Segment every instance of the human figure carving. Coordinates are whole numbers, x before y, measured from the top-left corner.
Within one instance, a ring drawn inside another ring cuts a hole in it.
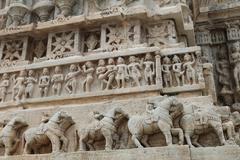
[[[237,43],[234,43],[232,55],[231,55],[234,66],[234,71],[233,69],[234,74],[234,78],[237,90],[238,91],[240,91],[240,42],[235,42]]]
[[[155,65],[151,54],[149,53],[148,52],[145,56],[145,60],[143,64],[144,64],[144,73],[145,81],[146,81],[148,85],[154,85],[155,68]]]
[[[86,79],[83,81],[83,90],[86,92],[90,92],[91,90],[91,86],[94,80],[93,74],[95,71],[94,64],[90,61],[88,61],[88,63],[87,61],[83,67],[83,73],[87,75]]]
[[[124,58],[120,57],[117,60],[117,67],[116,65],[117,69],[116,78],[118,88],[125,88],[126,86],[126,82],[129,78],[128,70],[128,66],[125,63],[125,62]]]
[[[185,69],[186,75],[186,84],[196,84],[196,71],[193,67],[193,66],[195,63],[196,62],[195,57],[193,54],[191,55],[188,53],[184,55],[184,61],[183,68]]]
[[[172,66],[171,61],[169,57],[165,56],[163,59],[162,69],[163,75],[163,79],[165,87],[172,87],[173,85],[172,75],[171,68]]]
[[[1,131],[0,134],[0,146],[4,146],[5,150],[5,156],[9,156],[14,154],[19,146],[20,142],[20,137],[18,137],[18,136],[23,128],[27,127],[28,125],[25,120],[21,117],[13,117],[15,118],[11,119]]]
[[[107,68],[107,72],[105,73],[107,77],[107,84],[105,89],[107,90],[112,89],[113,89],[113,83],[116,77],[117,68],[116,67],[115,62],[113,58],[109,58],[108,61],[108,65],[105,67]]]
[[[70,67],[70,72],[66,75],[65,80],[66,83],[65,88],[69,94],[76,94],[77,81],[77,77],[82,71],[80,67],[74,64],[73,63]]]
[[[42,146],[49,145],[50,142],[52,146],[52,151],[53,153],[63,151],[67,151],[69,140],[66,138],[65,133],[71,126],[75,124],[71,116],[69,116],[66,112],[60,111],[56,113],[49,119],[48,120],[48,116],[42,120],[42,121],[39,127],[31,128],[24,132],[23,136],[24,154],[39,154],[39,150]]]
[[[35,74],[34,70],[29,70],[28,73],[28,77],[26,79],[26,84],[25,97],[28,98],[32,98],[33,96],[34,86],[37,82],[37,79],[33,76],[35,76]]]
[[[103,89],[105,88],[107,83],[108,83],[107,78],[107,74],[106,76],[107,69],[105,65],[105,63],[106,65],[105,60],[101,59],[98,61],[98,66],[96,70],[96,74],[97,74],[99,81],[100,79],[101,86],[101,90],[105,90]]]
[[[4,73],[1,80],[0,85],[0,100],[1,102],[5,102],[7,94],[7,91],[10,85],[10,82],[8,73]]]
[[[40,96],[43,97],[47,97],[48,95],[49,88],[51,80],[49,73],[49,69],[48,68],[44,68],[42,74],[43,75],[39,78],[39,82]]]
[[[182,83],[184,85],[185,78],[184,75],[184,71],[182,69],[182,63],[180,59],[177,55],[174,55],[173,60],[172,58],[173,63],[173,67],[172,67],[174,75],[175,78],[177,82],[177,86],[181,86]]]
[[[136,56],[130,56],[129,59],[129,63],[128,67],[129,75],[132,81],[132,86],[137,85],[135,86],[139,86],[137,87],[141,86],[140,80],[142,77],[140,70],[142,69],[142,65],[138,62]]]
[[[53,83],[52,90],[53,94],[56,95],[60,96],[61,95],[62,85],[62,84],[64,80],[64,75],[62,74],[62,70],[60,66],[56,66],[55,68],[55,72],[53,76],[52,77],[51,82]]]
[[[13,100],[19,101],[26,98],[25,96],[26,84],[26,74],[27,74],[25,70],[21,70],[23,71],[20,71],[19,75],[16,79],[14,78],[13,95]]]

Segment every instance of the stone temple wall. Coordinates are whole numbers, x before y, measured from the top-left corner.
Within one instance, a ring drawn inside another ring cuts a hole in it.
[[[0,7],[0,159],[19,160],[56,160],[75,160],[80,159],[98,160],[127,159],[198,160],[212,159],[227,160],[240,160],[240,130],[239,95],[240,75],[239,8],[240,1],[182,0],[30,0],[0,0]]]

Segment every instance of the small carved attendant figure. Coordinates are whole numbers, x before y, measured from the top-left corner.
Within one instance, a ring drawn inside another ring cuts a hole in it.
[[[115,79],[116,75],[117,68],[116,67],[115,62],[113,58],[110,58],[108,61],[108,65],[106,66],[107,70],[106,74],[108,78],[107,83],[106,90],[108,90],[112,88],[113,88],[113,83]]]
[[[234,45],[233,52],[231,56],[233,61],[234,67],[234,77],[236,85],[238,91],[240,91],[240,42],[236,42]]]
[[[65,88],[69,94],[74,94],[76,93],[77,81],[77,76],[82,72],[80,67],[75,65],[76,64],[72,64],[70,67],[70,72],[66,75],[65,79],[66,83]]]
[[[28,98],[32,98],[33,96],[34,86],[37,82],[37,79],[33,76],[35,75],[34,70],[29,70],[28,75],[28,77],[26,79],[26,84],[25,97]]]
[[[166,56],[166,57],[163,58],[162,70],[163,74],[163,78],[165,86],[166,87],[172,87],[173,83],[172,78],[171,68],[172,66],[170,58]]]
[[[6,97],[7,93],[7,90],[10,84],[9,75],[6,73],[4,73],[1,80],[0,87],[0,100],[1,102],[5,102]]]
[[[64,75],[62,74],[62,70],[60,66],[56,66],[55,69],[55,73],[52,77],[51,82],[53,83],[52,90],[54,95],[61,95],[62,84],[64,80]]]
[[[88,61],[88,63],[87,61],[83,67],[83,74],[84,72],[87,76],[83,83],[83,90],[86,92],[90,92],[91,90],[91,84],[93,83],[94,79],[93,75],[94,71],[95,71],[94,66],[92,62]]]
[[[151,54],[149,53],[147,53],[145,57],[145,61],[144,64],[145,68],[144,71],[145,81],[146,81],[148,85],[153,85],[154,83],[155,67],[153,59]]]
[[[15,80],[14,78],[13,94],[13,100],[20,101],[21,99],[25,99],[26,82],[26,72],[27,71],[23,70],[21,71],[20,71],[19,75]]]
[[[44,68],[42,74],[42,75],[39,80],[39,84],[40,92],[41,97],[47,97],[50,83],[51,79],[50,81],[49,69],[48,68]]]
[[[140,81],[140,80],[142,76],[140,70],[141,68],[142,70],[142,67],[138,61],[137,63],[137,58],[134,56],[130,56],[129,61],[130,64],[128,65],[129,75],[132,80],[133,80],[132,87],[134,83],[137,86],[141,86]]]
[[[183,85],[184,85],[184,79],[185,81],[184,75],[184,71],[182,69],[182,63],[180,59],[177,55],[174,55],[173,60],[172,58],[173,66],[173,71],[175,78],[177,82],[177,86],[181,86],[181,80]]]
[[[193,67],[193,66],[195,62],[195,58],[193,54],[192,53],[192,57],[190,54],[185,54],[184,57],[184,61],[183,68],[184,68],[186,72],[186,76],[187,84],[191,84],[191,80],[193,85],[194,84],[196,83],[196,72],[194,68]]]
[[[119,57],[117,61],[117,72],[116,79],[118,88],[125,88],[126,86],[126,80],[130,79],[129,78],[128,70],[128,66],[125,64],[125,60],[121,57]]]
[[[106,77],[107,79],[106,71],[107,73],[107,69],[105,65],[105,61],[102,59],[100,59],[98,63],[98,66],[96,70],[96,75],[97,73],[98,78],[101,82],[101,89],[104,90],[105,85],[109,82],[107,81]]]

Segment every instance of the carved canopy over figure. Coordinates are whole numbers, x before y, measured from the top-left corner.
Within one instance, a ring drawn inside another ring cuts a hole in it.
[[[100,141],[104,139],[106,140],[105,149],[106,150],[112,150],[114,146],[114,142],[115,144],[119,140],[119,136],[117,133],[118,124],[117,121],[122,118],[128,118],[128,115],[120,108],[114,108],[110,110],[105,114],[101,114],[98,112],[94,112],[94,118],[98,121],[95,121],[86,128],[84,129],[80,129],[79,133],[80,139],[80,143],[79,141],[81,151],[90,150],[95,150],[93,145],[95,141]]]
[[[65,133],[71,126],[75,124],[71,116],[69,116],[66,112],[60,111],[56,113],[48,120],[45,121],[44,120],[40,126],[35,128],[31,128],[26,131],[23,136],[24,152],[26,154],[38,154],[41,147],[45,145],[52,144],[52,152],[67,151],[68,144],[69,140],[65,137]]]
[[[0,146],[5,147],[5,156],[8,156],[14,154],[14,153],[19,146],[20,140],[18,136],[20,132],[23,128],[28,126],[28,125],[25,120],[21,117],[16,117],[12,119],[11,119],[3,129],[1,130],[0,135]]]

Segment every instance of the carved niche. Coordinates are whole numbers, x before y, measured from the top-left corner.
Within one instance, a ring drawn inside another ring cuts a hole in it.
[[[152,24],[148,26],[147,25],[148,39],[148,45],[151,46],[156,46],[162,48],[166,48],[177,47],[183,44],[179,43],[178,42],[178,37],[176,28],[175,23],[173,20],[166,20],[161,23],[156,24]]]
[[[134,47],[134,45],[140,44],[141,36],[141,26],[140,21],[136,21],[128,22],[126,21],[121,24],[117,23],[111,23],[102,25],[101,32],[101,48],[106,50],[111,51],[117,50],[125,48]]]
[[[56,33],[50,33],[48,38],[47,57],[51,59],[57,59],[70,56],[70,55],[75,54],[79,51],[79,31],[77,30],[73,31],[71,31]]]
[[[25,38],[12,40],[4,41],[1,42],[0,54],[1,60],[1,67],[8,67],[12,66],[19,65],[24,62],[25,59],[26,61],[27,51],[28,39],[26,36]]]

